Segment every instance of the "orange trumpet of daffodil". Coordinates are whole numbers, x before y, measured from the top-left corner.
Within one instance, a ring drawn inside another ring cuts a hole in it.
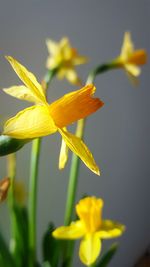
[[[119,57],[117,57],[114,61],[114,62],[117,67],[121,67],[124,68],[127,73],[127,74],[131,80],[134,82],[132,83],[136,83],[138,75],[139,76],[141,72],[141,71],[139,66],[145,64],[147,60],[147,54],[145,50],[143,49],[139,49],[135,50],[134,47],[134,45],[132,41],[130,32],[125,32],[124,37],[123,43]]]
[[[3,134],[19,139],[31,139],[48,135],[54,133],[58,131],[61,135],[64,141],[71,150],[80,157],[87,167],[95,173],[99,175],[99,169],[95,162],[94,158],[89,150],[82,140],[74,135],[68,132],[65,127],[75,122],[80,119],[88,116],[103,106],[103,102],[100,99],[92,97],[96,89],[93,85],[88,85],[79,90],[69,93],[65,95],[51,104],[47,102],[42,86],[38,82],[33,74],[30,72],[16,60],[8,55],[7,59],[19,77],[24,83],[26,85],[15,86],[5,89],[3,89],[6,93],[17,98],[35,103],[35,105],[27,108],[21,111],[15,116],[6,121]]]
[[[76,212],[79,218],[79,220],[73,222],[68,226],[63,226],[56,228],[52,234],[55,238],[60,239],[66,239],[73,240],[77,239],[82,238],[80,245],[79,251],[79,255],[80,259],[84,264],[88,266],[94,263],[99,255],[101,251],[101,239],[106,239],[118,237],[122,234],[125,228],[124,225],[118,223],[110,220],[102,220],[102,216],[103,200],[95,197],[87,197],[79,201],[79,202],[76,206]]]
[[[48,69],[53,69],[57,68],[57,75],[59,79],[61,79],[65,78],[71,83],[76,85],[80,85],[82,83],[81,82],[75,70],[75,66],[78,65],[83,64],[87,62],[87,58],[83,56],[80,56],[75,48],[71,47],[71,45],[68,39],[68,38],[65,37],[60,40],[60,42],[56,42],[50,39],[47,39],[46,43],[48,48],[49,56],[47,60],[47,64],[46,65]]]

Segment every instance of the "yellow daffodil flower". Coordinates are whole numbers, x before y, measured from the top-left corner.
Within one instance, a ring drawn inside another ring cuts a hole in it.
[[[92,97],[96,89],[93,85],[88,85],[79,90],[69,93],[65,95],[51,104],[48,104],[42,86],[38,82],[33,74],[30,72],[16,60],[8,55],[7,59],[19,77],[24,83],[26,85],[17,86],[13,86],[9,88],[4,90],[6,93],[17,98],[35,103],[35,105],[27,108],[21,111],[15,116],[6,121],[3,134],[19,139],[31,139],[48,135],[54,133],[58,131],[67,145],[74,153],[78,155],[88,168],[95,173],[99,175],[99,169],[95,162],[94,158],[89,150],[82,140],[74,135],[68,132],[65,127],[80,119],[85,117],[91,114],[103,106],[103,102],[100,99]]]
[[[120,67],[124,68],[127,73],[127,74],[133,83],[136,83],[137,79],[141,72],[139,65],[142,65],[146,63],[147,59],[147,54],[145,50],[143,49],[141,49],[135,50],[134,47],[131,37],[130,32],[125,32],[123,43],[121,50],[120,56],[115,60],[114,61],[116,67]]]
[[[102,220],[102,216],[103,200],[95,197],[87,197],[79,201],[79,202],[76,206],[76,212],[80,220],[71,223],[70,226],[62,226],[53,231],[53,236],[58,239],[66,239],[73,240],[77,239],[82,238],[80,245],[79,251],[79,255],[80,259],[84,264],[88,266],[95,262],[100,253],[101,249],[101,239],[105,239],[114,238],[120,236],[123,232],[125,228],[124,226],[118,223],[108,220]]]
[[[60,42],[56,42],[52,40],[48,39],[46,42],[49,54],[50,54],[47,61],[47,68],[49,69],[53,69],[57,68],[58,69],[57,73],[58,78],[61,79],[65,78],[70,82],[73,84],[77,85],[81,85],[81,82],[75,70],[75,66],[78,65],[83,64],[87,62],[87,58],[83,56],[80,56],[75,48],[72,48],[68,38],[65,37],[60,40]]]

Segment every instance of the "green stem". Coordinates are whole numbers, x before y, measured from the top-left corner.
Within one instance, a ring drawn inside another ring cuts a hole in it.
[[[67,196],[66,205],[65,216],[64,223],[65,225],[69,225],[72,219],[72,215],[74,208],[76,192],[77,191],[78,177],[79,172],[80,160],[78,156],[74,154],[73,153],[72,158],[70,170],[69,180]],[[114,66],[114,65],[110,63],[106,64],[104,64],[100,65],[91,71],[88,76],[86,84],[93,83],[95,79],[96,76],[109,70],[115,67]],[[85,129],[86,119],[82,119],[77,122],[76,136],[77,136],[82,139],[84,134]]]
[[[40,151],[41,139],[39,138],[37,139],[35,139],[32,143],[31,162],[30,176],[29,183],[29,189],[30,187],[29,196],[29,207],[28,211],[29,221],[29,264],[30,267],[33,267],[35,263],[36,255],[36,218],[37,198],[37,189],[38,169],[39,163]]]
[[[93,83],[97,75],[98,75],[110,70],[118,68],[117,67],[117,65],[115,63],[117,62],[113,61],[109,63],[105,63],[98,66],[91,71],[88,76],[86,84],[88,84]]]
[[[14,190],[14,185],[16,173],[16,156],[15,154],[11,154],[7,156],[7,161],[8,177],[10,178],[11,184],[9,190],[8,199],[8,203],[10,211],[10,225],[11,229],[10,248],[12,254],[15,254],[16,248],[17,243],[16,245],[17,226],[15,212],[14,208],[15,208]]]
[[[77,189],[79,172],[80,164],[80,158],[76,155],[73,152],[71,163],[69,179],[67,195],[66,206],[65,212],[64,223],[65,225],[69,225],[71,222],[74,215],[74,208],[76,195]],[[115,63],[114,65],[112,61],[111,63],[102,64],[97,67],[90,72],[88,76],[86,84],[93,83],[97,75],[101,74],[109,70],[116,68]],[[66,251],[63,256],[64,258],[64,262],[69,256],[69,260],[67,266],[68,267],[72,266],[71,265],[74,246],[74,242],[68,242],[68,246],[66,243],[65,249]],[[76,136],[77,136],[82,139],[84,135],[86,120],[87,119],[82,119],[77,122]]]
[[[38,179],[39,161],[40,155],[41,141],[41,137],[36,139],[32,141],[31,161],[30,170],[29,189],[29,203],[28,210],[29,230],[29,267],[33,267],[35,266],[36,256],[36,223],[37,203],[37,193]],[[52,70],[48,70],[42,82],[43,87],[46,91],[52,79],[55,75],[57,71],[58,70],[54,69]]]
[[[72,213],[74,209],[75,198],[76,194],[78,180],[79,168],[80,160],[78,156],[75,156],[77,155],[73,153],[72,158],[70,172],[68,187],[67,195],[66,208],[64,223],[65,225],[69,225],[72,219]],[[76,136],[77,136],[82,139],[83,137],[85,125],[85,119],[82,119],[78,121],[76,132]]]

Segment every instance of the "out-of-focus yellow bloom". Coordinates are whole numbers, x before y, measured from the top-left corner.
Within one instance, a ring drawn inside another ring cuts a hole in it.
[[[79,201],[80,202],[76,206],[76,210],[79,220],[71,223],[70,226],[62,226],[58,228],[53,232],[53,236],[58,239],[67,239],[72,240],[82,238],[80,245],[79,252],[79,256],[81,260],[84,264],[88,266],[95,262],[101,250],[101,239],[107,239],[116,237],[120,236],[123,232],[125,228],[124,226],[118,223],[108,220],[102,220],[102,216],[103,200],[95,197],[87,197]]]
[[[92,170],[94,173],[99,174],[99,169],[95,162],[94,158],[89,150],[82,140],[74,135],[68,132],[65,127],[80,119],[85,117],[91,114],[103,106],[103,103],[100,99],[92,97],[96,89],[93,85],[88,85],[79,90],[69,93],[49,105],[47,101],[42,87],[38,82],[33,74],[29,71],[17,61],[13,58],[9,56],[7,58],[10,63],[17,74],[24,83],[26,85],[17,86],[13,86],[7,89],[4,89],[4,91],[12,96],[16,97],[20,99],[27,100],[35,103],[35,105],[27,108],[21,111],[15,116],[6,121],[3,134],[19,139],[30,139],[48,135],[54,133],[58,131],[67,145],[74,153],[78,155],[88,168]]]
[[[50,54],[47,61],[47,68],[49,69],[53,69],[58,68],[57,75],[58,73],[58,78],[61,79],[66,78],[67,80],[73,84],[77,85],[81,85],[81,82],[75,70],[75,66],[78,65],[83,64],[87,62],[87,58],[83,56],[80,56],[75,48],[71,47],[71,45],[68,39],[68,38],[65,37],[60,40],[60,42],[56,42],[52,40],[48,39],[46,42],[49,54]]]
[[[17,203],[18,204],[22,206],[24,206],[26,202],[27,197],[27,193],[26,190],[25,185],[22,180],[15,180],[14,183],[14,196],[15,200]]]
[[[134,47],[131,37],[130,32],[125,32],[123,43],[121,50],[120,56],[115,59],[114,62],[117,67],[121,67],[124,68],[128,75],[134,83],[137,81],[137,77],[140,75],[141,71],[139,65],[142,65],[146,63],[147,59],[147,54],[145,50],[143,49],[141,49],[135,50]]]

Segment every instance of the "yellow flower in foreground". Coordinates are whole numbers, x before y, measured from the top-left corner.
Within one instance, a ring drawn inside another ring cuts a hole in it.
[[[134,48],[133,42],[132,42],[130,33],[129,32],[125,32],[123,43],[121,51],[120,56],[115,60],[114,61],[118,67],[120,67],[124,68],[127,73],[129,77],[133,82],[137,82],[136,81],[137,76],[139,76],[141,72],[140,68],[137,66],[145,64],[147,60],[147,54],[145,50],[144,49],[140,49],[136,50]]]
[[[78,65],[83,64],[87,62],[87,58],[83,56],[80,56],[75,48],[72,48],[68,38],[63,37],[60,41],[61,42],[55,42],[52,40],[48,39],[46,42],[49,54],[50,54],[47,61],[47,68],[49,69],[53,69],[58,68],[58,78],[61,79],[65,78],[70,82],[73,84],[79,85],[82,83],[81,82],[75,70],[75,66]]]
[[[76,210],[79,220],[72,222],[70,226],[62,226],[58,228],[53,232],[53,236],[58,239],[67,239],[71,240],[82,238],[80,245],[79,252],[79,256],[81,261],[86,265],[90,265],[95,262],[101,251],[101,239],[105,239],[114,238],[120,236],[123,232],[125,228],[124,226],[118,223],[108,220],[102,220],[102,216],[103,200],[95,197],[87,197],[79,201],[80,202],[76,206]]]
[[[69,93],[49,105],[47,101],[42,87],[38,82],[33,74],[29,71],[17,61],[13,58],[9,56],[7,58],[13,68],[25,85],[17,86],[13,86],[7,89],[4,89],[4,91],[14,97],[32,102],[35,102],[35,105],[27,108],[21,111],[15,116],[6,121],[3,134],[19,139],[30,139],[48,135],[54,133],[58,131],[67,145],[74,153],[78,155],[88,168],[92,170],[95,173],[99,175],[99,169],[95,162],[94,158],[89,150],[82,140],[74,135],[68,132],[65,127],[82,118],[88,116],[103,106],[103,102],[100,99],[92,97],[96,89],[93,85],[88,85],[79,90]]]

